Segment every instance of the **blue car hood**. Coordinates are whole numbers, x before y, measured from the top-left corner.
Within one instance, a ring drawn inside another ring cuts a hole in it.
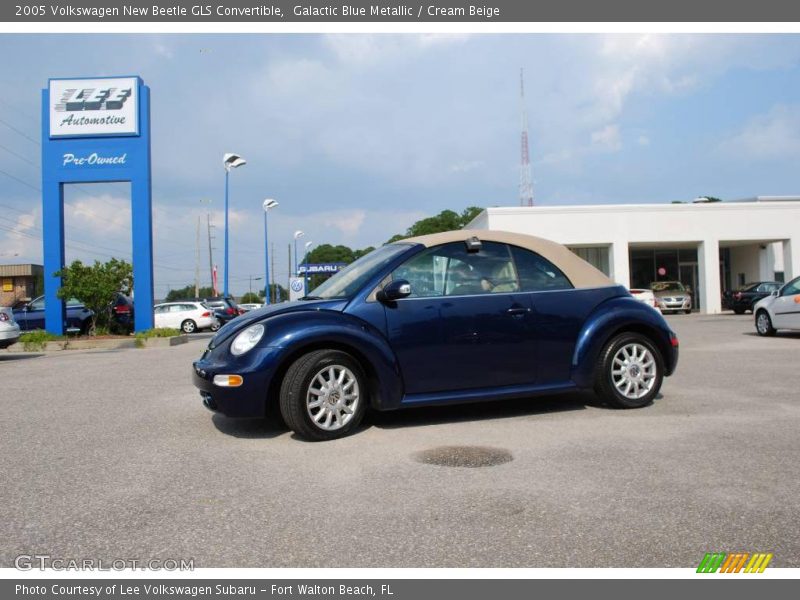
[[[212,339],[210,347],[218,346],[221,342],[242,330],[251,324],[262,321],[274,316],[295,312],[328,310],[342,312],[349,301],[342,299],[334,299],[332,300],[315,300],[286,302],[267,306],[246,313],[232,320],[221,328]]]

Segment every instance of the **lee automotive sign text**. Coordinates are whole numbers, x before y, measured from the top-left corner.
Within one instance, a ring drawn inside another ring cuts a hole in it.
[[[50,137],[75,137],[84,136],[135,135],[139,134],[138,111],[138,78],[110,78],[108,79],[54,79],[49,82]]]

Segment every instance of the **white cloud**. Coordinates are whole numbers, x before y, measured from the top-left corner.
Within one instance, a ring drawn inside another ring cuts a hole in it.
[[[773,107],[769,112],[753,117],[744,125],[742,129],[721,142],[718,149],[721,153],[730,158],[752,160],[795,160],[800,151],[800,105],[785,105],[781,104]]]
[[[591,141],[594,146],[604,151],[613,152],[619,151],[622,147],[621,135],[617,124],[609,124],[601,129],[591,133]]]
[[[434,47],[462,43],[469,38],[470,34],[429,34],[394,35],[390,34],[328,34],[323,37],[324,44],[340,62],[360,66],[370,66],[387,61],[402,60],[414,60],[418,54]]]

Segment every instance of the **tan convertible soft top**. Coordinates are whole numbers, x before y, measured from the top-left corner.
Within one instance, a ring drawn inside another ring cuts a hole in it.
[[[421,236],[400,240],[399,243],[408,242],[421,244],[430,247],[452,242],[465,241],[474,236],[480,240],[503,243],[520,247],[535,252],[553,263],[565,274],[575,288],[587,288],[611,286],[617,285],[603,273],[562,245],[543,238],[504,231],[482,230],[458,230]]]

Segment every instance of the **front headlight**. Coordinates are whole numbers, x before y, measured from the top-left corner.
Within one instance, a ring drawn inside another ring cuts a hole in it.
[[[263,336],[265,329],[263,324],[256,324],[247,328],[238,334],[233,341],[230,347],[231,354],[235,356],[239,356],[249,351],[260,341]]]

